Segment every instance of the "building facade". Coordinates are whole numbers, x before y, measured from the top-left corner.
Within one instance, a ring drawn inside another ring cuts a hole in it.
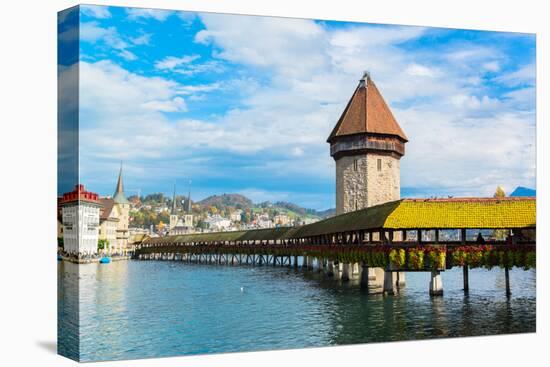
[[[118,255],[123,253],[122,243],[117,240],[117,232],[120,219],[120,214],[118,208],[118,206],[114,205],[114,200],[110,198],[101,198],[100,201],[101,205],[100,216],[100,220],[99,239],[107,242],[107,248],[105,252],[110,255]]]
[[[63,249],[66,254],[78,257],[93,256],[97,255],[98,245],[100,204],[98,194],[86,191],[83,185],[78,184],[72,192],[64,193],[59,202],[62,212],[63,234]]]
[[[336,215],[400,199],[400,159],[405,153],[405,144],[408,140],[368,73],[365,73],[332,132],[327,140],[330,145],[330,153],[336,164]]]

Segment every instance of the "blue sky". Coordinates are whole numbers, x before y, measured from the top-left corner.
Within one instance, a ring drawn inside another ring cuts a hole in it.
[[[316,209],[334,207],[334,166],[326,140],[365,69],[369,71],[410,140],[401,163],[402,196],[489,196],[499,184],[510,193],[517,185],[535,187],[535,35],[266,17],[181,12],[112,7],[80,6],[80,181],[103,195],[113,193],[119,162],[123,160],[127,193],[171,192],[174,181],[183,194],[191,179],[193,196],[198,199],[214,194],[241,192],[256,201],[285,200]],[[69,79],[75,68],[72,61],[60,66],[60,80]],[[69,39],[60,26],[60,39]]]

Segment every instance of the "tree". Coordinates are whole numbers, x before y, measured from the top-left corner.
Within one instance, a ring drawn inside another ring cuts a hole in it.
[[[496,198],[502,198],[506,197],[506,195],[504,190],[500,185],[498,186],[497,187],[494,196]]]
[[[98,251],[103,250],[107,250],[109,247],[109,241],[105,239],[99,239],[98,242]]]

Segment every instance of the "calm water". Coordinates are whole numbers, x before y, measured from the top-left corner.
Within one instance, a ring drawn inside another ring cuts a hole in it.
[[[261,267],[201,265],[167,261],[122,261],[105,265],[93,264],[81,265],[59,262],[58,271],[59,353],[83,361],[121,359],[336,345],[346,344],[509,333],[534,332],[536,326],[535,271],[511,270],[512,297],[507,301],[504,288],[504,271],[470,270],[470,296],[464,296],[462,289],[462,269],[443,272],[445,296],[431,299],[428,294],[429,273],[407,273],[407,285],[398,295],[390,297],[367,295],[354,283],[343,286],[333,280],[324,280],[316,273],[286,268],[265,266]]]

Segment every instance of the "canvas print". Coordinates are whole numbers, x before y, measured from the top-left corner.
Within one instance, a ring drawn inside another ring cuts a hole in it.
[[[81,5],[58,12],[58,187],[57,199],[58,353],[79,362],[344,345],[536,332],[536,105],[536,51],[534,34],[439,28],[86,5]]]

